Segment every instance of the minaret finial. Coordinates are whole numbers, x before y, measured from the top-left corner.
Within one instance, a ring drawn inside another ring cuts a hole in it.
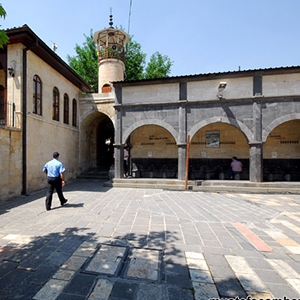
[[[110,19],[110,23],[109,21],[110,28],[113,28],[113,21],[112,8],[110,8],[110,17],[109,15]]]

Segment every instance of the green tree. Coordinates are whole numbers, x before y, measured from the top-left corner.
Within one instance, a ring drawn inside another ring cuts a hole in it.
[[[144,78],[144,70],[146,63],[146,54],[142,52],[140,44],[134,41],[132,37],[130,37],[128,42],[127,44],[125,64],[125,81],[134,80],[139,80]]]
[[[98,92],[98,61],[97,48],[95,43],[93,40],[93,33],[91,29],[89,36],[85,35],[86,40],[81,48],[77,43],[75,47],[76,56],[72,56],[68,55],[67,58],[69,64],[71,68],[81,76],[92,88],[91,92],[95,93]]]
[[[165,55],[160,54],[159,52],[155,52],[151,57],[149,62],[145,70],[144,78],[149,79],[166,77],[169,75],[171,68],[172,64],[173,64],[169,57]]]
[[[172,63],[169,57],[161,54],[157,52],[152,55],[148,64],[146,64],[146,54],[142,52],[141,45],[132,39],[134,38],[131,36],[127,44],[125,63],[125,81],[146,79],[168,77],[171,70]],[[84,35],[86,39],[82,47],[76,44],[75,51],[77,56],[73,56],[68,55],[67,58],[70,67],[76,72],[89,84],[90,84],[94,93],[98,92],[98,61],[97,46],[93,39],[93,31],[91,30],[89,36]]]
[[[6,33],[2,28],[0,31],[0,48],[3,48],[4,45],[8,43],[9,39]],[[0,6],[0,17],[5,19],[6,15],[6,12],[1,3]]]

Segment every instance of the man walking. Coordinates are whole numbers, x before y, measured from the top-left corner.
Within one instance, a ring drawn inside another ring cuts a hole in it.
[[[58,160],[60,155],[57,151],[53,153],[53,158],[51,161],[47,162],[43,168],[43,172],[47,173],[48,187],[47,194],[45,203],[46,205],[46,210],[51,210],[52,199],[54,190],[55,189],[59,198],[62,207],[65,203],[67,203],[68,200],[64,198],[63,194],[62,189],[65,185],[65,180],[64,176],[65,168],[63,164],[63,163]]]

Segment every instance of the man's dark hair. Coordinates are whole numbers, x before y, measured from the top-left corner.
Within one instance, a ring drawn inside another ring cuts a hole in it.
[[[59,153],[58,152],[54,152],[53,154],[53,158],[58,158],[59,157]]]

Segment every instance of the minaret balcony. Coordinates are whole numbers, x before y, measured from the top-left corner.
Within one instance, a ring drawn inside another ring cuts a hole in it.
[[[110,48],[106,48],[104,49],[100,49],[98,53],[99,61],[106,59],[116,59],[124,61],[125,57],[125,55],[124,51],[122,51],[114,50]]]

